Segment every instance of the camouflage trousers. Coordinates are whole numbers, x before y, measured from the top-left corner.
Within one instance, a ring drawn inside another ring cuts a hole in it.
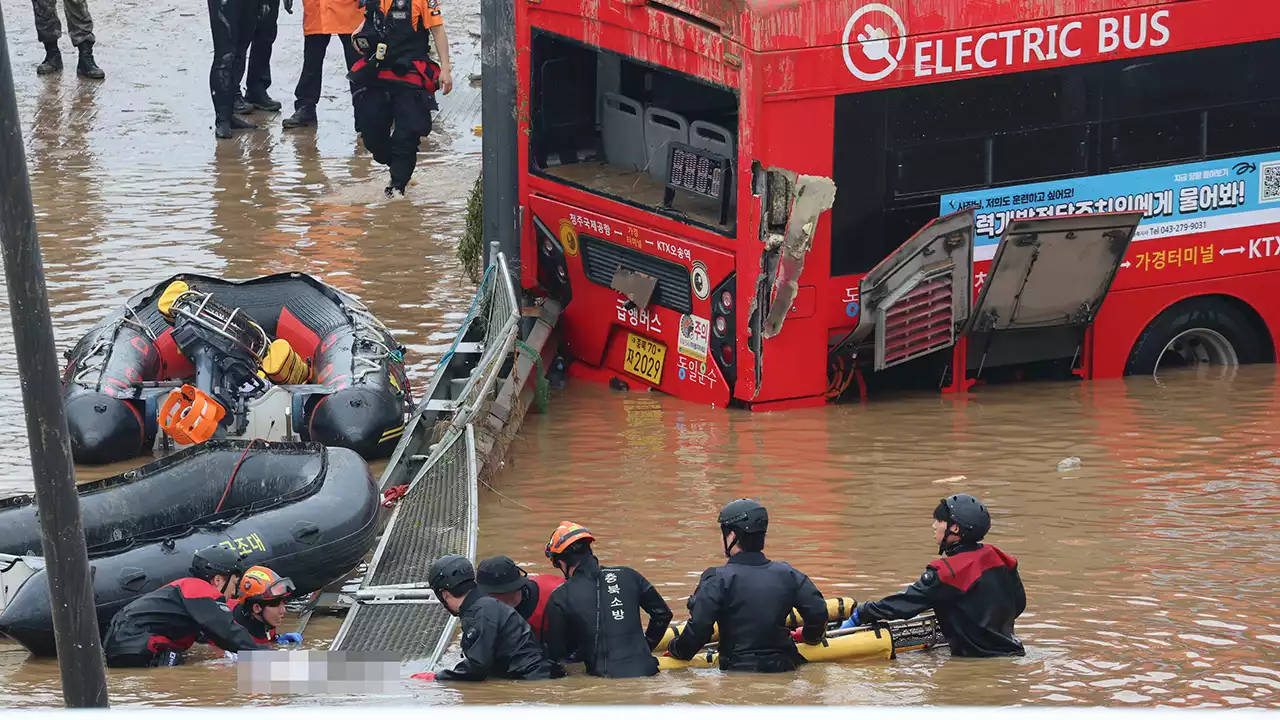
[[[93,30],[93,22],[88,7],[88,0],[63,0],[63,6],[67,18],[68,32],[73,46],[78,47],[86,43],[92,45],[95,41]],[[43,44],[56,44],[61,35],[61,24],[56,12],[57,0],[33,0],[35,22],[39,41]]]

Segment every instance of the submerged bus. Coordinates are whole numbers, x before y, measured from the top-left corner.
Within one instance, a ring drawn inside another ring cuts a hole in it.
[[[1280,3],[1249,0],[1021,0],[1003,3],[903,0],[516,0],[522,284],[527,291],[557,298],[571,374],[635,388],[648,387],[701,403],[764,409],[820,404],[891,377],[960,392],[980,380],[1059,374],[1091,379],[1150,373],[1176,365],[1274,363],[1280,312]]]

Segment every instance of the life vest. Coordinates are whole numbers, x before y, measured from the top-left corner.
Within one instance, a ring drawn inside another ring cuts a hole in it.
[[[542,625],[545,611],[552,591],[564,583],[564,577],[548,574],[529,575],[529,580],[533,581],[538,587],[538,597],[536,606],[528,619],[529,624],[537,636],[541,639]]]
[[[361,55],[350,68],[350,78],[359,85],[368,85],[372,78],[414,86],[433,94],[438,86],[440,67],[430,57],[429,35],[424,25],[424,18],[438,15],[438,9],[426,10],[433,0],[366,0],[365,21],[361,27],[352,37],[354,46]]]

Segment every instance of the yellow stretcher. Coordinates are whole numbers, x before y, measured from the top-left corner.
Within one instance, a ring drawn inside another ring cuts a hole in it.
[[[851,598],[830,598],[826,599],[828,610],[828,622],[843,622],[851,615],[856,606],[856,602]],[[670,624],[664,636],[655,649],[655,652],[660,654],[665,652],[670,642],[677,637],[684,629],[685,621]],[[793,609],[786,619],[787,627],[794,628],[799,627],[801,619],[797,610]],[[718,629],[713,631],[711,642],[718,640]]]
[[[938,629],[935,616],[929,615],[906,621],[895,621],[845,630],[829,630],[826,638],[818,645],[796,643],[800,654],[809,662],[832,662],[867,659],[893,659],[898,652],[927,649],[945,643]],[[718,666],[718,651],[709,645],[688,662],[667,656],[659,656],[659,668],[664,670],[684,668],[712,668]]]

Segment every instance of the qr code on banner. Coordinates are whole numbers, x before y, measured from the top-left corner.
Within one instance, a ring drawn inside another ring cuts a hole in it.
[[[1259,202],[1263,203],[1280,201],[1280,160],[1260,164],[1261,177],[1260,196]]]

